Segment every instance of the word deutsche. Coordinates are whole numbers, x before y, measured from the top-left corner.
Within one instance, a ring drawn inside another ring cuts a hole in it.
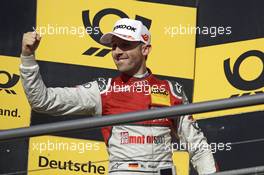
[[[105,174],[105,167],[103,166],[99,166],[97,168],[95,164],[94,166],[90,160],[88,163],[80,163],[74,162],[70,160],[68,161],[64,161],[50,160],[46,157],[42,156],[39,156],[39,162],[38,166],[41,167],[48,167],[54,169],[64,170],[69,171],[77,171],[75,172],[81,171],[86,173]]]

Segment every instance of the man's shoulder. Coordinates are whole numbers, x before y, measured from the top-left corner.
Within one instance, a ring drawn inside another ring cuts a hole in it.
[[[155,76],[156,81],[160,84],[168,84],[168,88],[172,91],[173,95],[176,95],[178,97],[182,97],[184,93],[184,89],[182,84],[179,82],[174,80],[160,79],[159,78]]]
[[[183,84],[177,81],[173,80],[174,81],[168,80],[167,81],[169,82],[171,90],[174,96],[181,98],[185,104],[188,103],[189,103],[189,101],[185,93]]]
[[[156,81],[160,83],[168,83],[172,85],[174,85],[178,88],[180,89],[178,89],[180,92],[181,88],[182,87],[183,87],[182,83],[179,82],[175,80],[162,79],[155,75],[153,75],[153,77],[155,80]]]
[[[169,84],[174,93],[175,93],[181,96],[184,92],[184,88],[182,84],[180,82],[173,80],[174,81],[170,80],[165,80],[168,81]]]

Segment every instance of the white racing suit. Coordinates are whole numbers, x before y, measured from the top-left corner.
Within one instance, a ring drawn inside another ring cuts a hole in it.
[[[131,77],[124,75],[114,78],[100,78],[95,81],[74,87],[56,88],[47,88],[43,82],[39,71],[39,67],[34,59],[34,56],[25,57],[21,56],[22,64],[20,67],[21,77],[25,92],[32,109],[36,111],[53,115],[83,114],[86,115],[101,115],[105,117],[110,114],[118,114],[128,112],[182,104],[188,103],[182,87],[179,83],[162,80],[157,79],[150,71],[142,77]],[[199,174],[208,174],[216,172],[214,159],[210,148],[203,134],[194,121],[191,116],[183,116],[176,119],[167,119],[167,118],[108,127],[102,128],[102,132],[109,152],[109,174],[114,175],[145,175],[149,174],[158,175],[161,168],[173,168],[171,142],[173,133],[178,135],[181,145],[189,151],[191,162]]]

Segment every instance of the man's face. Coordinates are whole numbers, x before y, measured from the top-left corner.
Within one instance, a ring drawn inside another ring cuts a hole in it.
[[[145,66],[145,57],[142,52],[142,43],[138,41],[127,41],[122,39],[115,36],[113,36],[112,41],[112,56],[118,70],[129,75],[133,75],[139,72],[140,69]]]

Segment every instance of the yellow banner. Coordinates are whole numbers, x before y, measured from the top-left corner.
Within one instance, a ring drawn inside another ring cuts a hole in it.
[[[14,57],[0,56],[0,63],[1,61],[0,68],[0,130],[16,128],[29,126],[30,122],[30,107],[28,103],[25,95],[23,89],[20,79],[19,71],[20,59]]]
[[[103,174],[107,175],[108,169],[108,156],[106,150],[105,144],[103,142],[87,140],[67,138],[54,136],[43,136],[39,137],[35,137],[30,139],[29,151],[28,168],[28,174],[31,175],[53,175],[57,174],[64,175],[71,175],[75,174],[84,175],[96,175]]]
[[[230,98],[238,96],[250,95],[264,92],[264,52],[263,48],[264,38],[259,39],[237,42],[213,46],[198,48],[196,52],[196,63],[193,101],[198,102],[226,98]],[[258,106],[247,107],[230,110],[227,110],[197,115],[195,115],[195,118],[201,118],[214,117],[233,114],[255,111],[264,111],[264,105],[256,105]]]
[[[196,8],[168,5],[157,3],[153,3],[134,1],[125,2],[121,0],[107,1],[109,0],[89,0],[77,1],[49,0],[39,0],[37,10],[37,28],[35,28],[42,36],[42,40],[36,55],[39,60],[91,66],[95,67],[116,69],[112,59],[109,47],[104,46],[99,43],[99,39],[102,34],[111,31],[115,21],[123,17],[142,20],[149,27],[152,34],[152,44],[153,48],[148,60],[148,65],[152,70],[156,74],[193,79],[194,58],[195,44],[195,32],[190,31],[191,26],[196,26]]]
[[[189,175],[189,167],[190,157],[188,152],[186,151],[174,151],[172,156],[174,164],[176,168],[176,174],[179,175]]]

